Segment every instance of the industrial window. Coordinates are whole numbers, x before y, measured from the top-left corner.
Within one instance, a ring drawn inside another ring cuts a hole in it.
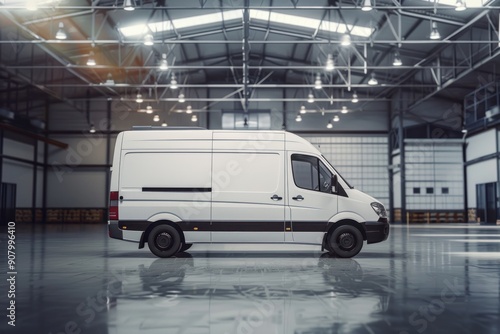
[[[427,187],[426,190],[426,194],[433,194],[434,192],[434,188],[432,187]]]
[[[418,187],[414,187],[413,190],[413,194],[420,194],[420,188]]]
[[[442,187],[441,191],[443,195],[444,194],[449,194],[449,188],[447,187]]]

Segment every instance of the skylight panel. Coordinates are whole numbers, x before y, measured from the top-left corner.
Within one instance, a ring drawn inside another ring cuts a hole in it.
[[[343,34],[349,30],[352,35],[364,37],[368,37],[372,34],[373,30],[367,27],[348,25],[333,21],[329,22],[313,18],[302,17],[297,15],[292,15],[269,11],[249,9],[250,20],[257,20],[308,29],[314,30],[317,29],[323,31]],[[147,25],[137,25],[119,28],[125,37],[132,37],[146,34],[149,28],[153,33],[157,33],[167,31],[172,31],[174,28],[179,30],[212,24],[237,20],[243,20],[243,10],[231,10],[177,19],[150,23]]]

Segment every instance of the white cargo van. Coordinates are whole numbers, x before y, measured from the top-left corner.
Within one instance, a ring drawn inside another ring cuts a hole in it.
[[[390,231],[385,208],[380,202],[349,185],[317,149],[303,138],[284,131],[227,131],[192,128],[176,129],[153,127],[136,127],[118,135],[114,153],[111,181],[109,216],[109,236],[116,239],[139,242],[139,249],[147,243],[152,253],[160,257],[169,257],[186,250],[194,243],[282,243],[315,244],[340,257],[352,257],[359,253],[365,240],[370,244],[386,240]]]

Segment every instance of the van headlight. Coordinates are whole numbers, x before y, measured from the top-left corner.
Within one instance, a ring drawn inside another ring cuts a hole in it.
[[[387,218],[387,213],[384,206],[380,203],[376,202],[372,202],[371,205],[371,206],[377,215],[381,218]]]

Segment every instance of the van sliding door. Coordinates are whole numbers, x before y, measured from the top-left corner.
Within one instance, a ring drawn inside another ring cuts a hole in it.
[[[212,242],[284,242],[285,192],[285,173],[283,145],[283,140],[264,140],[260,142],[246,138],[239,140],[223,140],[214,133],[214,146],[212,176]],[[249,136],[247,133],[241,136]]]

